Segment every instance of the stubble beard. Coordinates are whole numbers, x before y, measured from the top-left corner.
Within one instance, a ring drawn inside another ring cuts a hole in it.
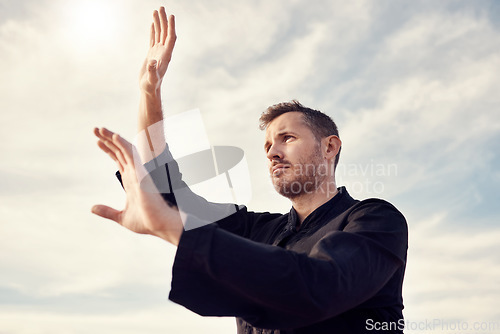
[[[321,168],[325,169],[327,167],[321,159],[319,149],[316,149],[310,156],[305,159],[301,160],[296,164],[292,164],[286,171],[282,171],[277,175],[272,177],[273,184],[277,192],[281,195],[290,199],[301,197],[305,195],[314,193],[320,187],[327,177],[325,172],[321,172]]]

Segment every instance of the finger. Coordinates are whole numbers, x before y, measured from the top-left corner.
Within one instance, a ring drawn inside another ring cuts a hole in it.
[[[110,150],[107,146],[102,140],[98,140],[98,142],[97,143],[99,148],[107,154],[111,156],[110,157],[114,160],[117,161],[117,158],[113,151]]]
[[[101,129],[100,129],[96,127],[95,127],[93,131],[96,136],[100,139],[102,139],[102,136],[100,132]]]
[[[153,19],[155,31],[155,44],[160,42],[161,25],[160,24],[159,14],[158,11],[155,10],[153,14]]]
[[[91,210],[91,212],[101,217],[112,220],[120,224],[121,224],[121,211],[119,211],[110,207],[103,205],[94,205]]]
[[[151,24],[150,33],[150,47],[153,47],[155,43],[155,30],[154,23]]]
[[[98,143],[99,148],[110,156],[117,164],[120,171],[121,172],[123,172],[123,166],[120,162],[115,153],[110,149],[108,147],[103,141],[99,140]]]
[[[94,134],[102,141],[104,142],[109,141],[111,140],[113,132],[110,131],[105,128],[95,128],[94,130]]]
[[[175,19],[174,15],[170,15],[168,21],[168,36],[166,41],[166,45],[168,49],[172,50],[174,46],[176,39],[175,20]]]
[[[119,169],[120,173],[123,173],[124,169],[124,165],[122,164],[114,151],[110,149],[110,148],[105,142],[101,141],[99,141],[98,144],[99,148],[109,155],[117,164]]]
[[[99,132],[103,129],[94,128],[94,133],[99,139],[97,143],[99,148],[111,157],[118,165],[119,170],[123,172],[123,167],[115,153],[115,150],[112,150],[109,145],[113,144],[112,143],[108,143],[108,145],[105,143],[110,141]]]
[[[106,129],[107,128],[100,128],[100,133],[103,139],[102,140],[105,145],[113,152],[117,159],[117,160],[121,166],[122,170],[127,164],[127,160],[124,156],[123,152],[122,151],[114,142],[113,137],[118,134],[116,134],[111,131]]]
[[[103,127],[104,128],[99,129],[99,132],[102,137],[107,140],[112,140],[112,135],[113,137],[114,132],[109,130],[108,129]]]
[[[133,145],[119,135],[115,133],[113,136],[113,144],[116,145],[122,154],[127,164],[133,164],[134,162],[133,151],[132,149]]]
[[[105,142],[110,140],[110,131],[104,128],[95,128],[94,130],[94,134],[101,140]]]
[[[159,16],[161,28],[161,32],[160,41],[161,44],[165,44],[165,39],[166,41],[168,30],[168,21],[164,6],[160,8]]]

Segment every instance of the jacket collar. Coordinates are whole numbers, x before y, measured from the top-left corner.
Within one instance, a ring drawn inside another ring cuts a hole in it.
[[[338,188],[338,193],[328,201],[317,208],[310,214],[306,218],[302,223],[299,230],[307,229],[316,226],[320,221],[325,223],[339,215],[358,201],[351,197],[344,186]],[[291,229],[295,229],[298,222],[298,215],[294,208],[292,207],[289,213],[287,227]],[[321,219],[324,217],[328,219]]]

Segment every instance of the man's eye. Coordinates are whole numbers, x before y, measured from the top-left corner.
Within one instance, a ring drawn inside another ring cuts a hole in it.
[[[287,136],[284,136],[284,140],[285,142],[289,142],[290,140],[294,139],[294,137],[289,135],[285,135]]]

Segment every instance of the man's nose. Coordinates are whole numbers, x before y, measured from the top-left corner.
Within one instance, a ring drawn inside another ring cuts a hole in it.
[[[283,153],[281,149],[280,149],[278,145],[273,144],[269,149],[266,155],[267,155],[267,158],[271,161],[275,159],[283,159]]]

